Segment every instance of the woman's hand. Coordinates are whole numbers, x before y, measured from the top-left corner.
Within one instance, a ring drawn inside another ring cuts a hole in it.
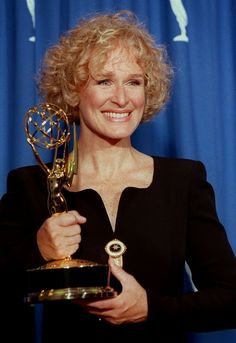
[[[55,214],[46,220],[45,221],[40,228],[37,233],[37,241],[38,247],[43,257],[46,261],[62,259],[73,254],[79,247],[79,244],[81,240],[81,228],[80,224],[86,223],[86,218],[82,216],[76,211],[73,210],[71,211]]]
[[[145,290],[136,280],[133,276],[127,273],[120,267],[118,267],[109,257],[109,263],[111,270],[112,274],[119,280],[122,286],[122,291],[117,297],[103,300],[94,301],[86,301],[82,300],[77,302],[83,307],[90,313],[95,315],[113,324],[119,325],[125,323],[135,323],[147,320],[148,309],[147,300],[147,295]]]

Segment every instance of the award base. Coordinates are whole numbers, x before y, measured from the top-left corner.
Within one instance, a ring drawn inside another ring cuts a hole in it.
[[[24,302],[31,304],[48,301],[67,300],[109,298],[117,296],[118,291],[110,286],[110,273],[108,265],[98,264],[89,261],[72,259],[71,258],[62,260],[49,262],[47,264],[35,269],[26,270],[26,289]]]

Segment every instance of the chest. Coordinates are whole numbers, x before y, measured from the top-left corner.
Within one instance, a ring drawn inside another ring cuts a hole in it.
[[[140,189],[148,187],[152,181],[152,176],[153,174],[151,169],[149,170],[145,170],[141,173],[131,175],[120,175],[118,179],[113,180],[101,181],[100,182],[96,181],[95,182],[91,179],[88,183],[90,188],[94,189],[100,196],[102,200],[108,216],[113,230],[114,232],[115,230],[117,214],[121,196],[124,190],[129,187],[139,188]]]
[[[72,204],[72,208],[76,208],[88,218],[87,222],[82,229],[82,241],[80,245],[80,257],[94,260],[107,261],[107,255],[104,248],[107,243],[115,238],[119,239],[127,246],[127,250],[123,256],[124,266],[126,270],[134,275],[138,278],[147,280],[148,286],[153,287],[153,278],[157,278],[157,283],[160,287],[160,280],[169,280],[164,284],[172,284],[169,279],[173,272],[179,270],[179,266],[183,265],[185,248],[183,245],[183,237],[186,237],[185,232],[186,222],[183,216],[183,201],[169,202],[169,197],[158,186],[153,189],[149,187],[148,189],[127,188],[121,193],[116,219],[115,232],[112,232],[104,204],[98,193],[93,190],[86,190],[80,194],[80,198]]]

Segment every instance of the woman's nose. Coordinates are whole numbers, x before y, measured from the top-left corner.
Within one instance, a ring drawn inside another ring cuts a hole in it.
[[[127,104],[128,100],[127,94],[124,86],[120,85],[115,87],[114,92],[112,96],[112,102],[117,103],[120,107],[124,107]]]

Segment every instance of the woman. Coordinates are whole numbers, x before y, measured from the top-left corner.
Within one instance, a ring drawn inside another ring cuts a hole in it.
[[[102,341],[119,341],[126,338],[139,338],[151,342],[184,342],[187,331],[207,331],[235,327],[236,287],[236,261],[224,229],[217,216],[212,186],[207,182],[203,164],[197,161],[149,156],[135,149],[131,143],[131,136],[140,123],[147,121],[162,109],[168,100],[172,70],[166,59],[165,50],[155,45],[154,40],[136,20],[132,13],[126,11],[107,15],[99,15],[83,21],[76,27],[63,36],[58,44],[48,50],[39,79],[39,88],[46,102],[57,104],[79,124],[80,132],[78,143],[78,173],[74,176],[71,187],[64,187],[63,192],[69,211],[50,216],[46,206],[47,192],[44,173],[37,166],[22,168],[11,172],[8,181],[8,191],[1,201],[1,220],[2,242],[6,248],[8,235],[6,231],[11,233],[11,249],[4,261],[18,270],[32,268],[52,260],[62,259],[69,255],[75,258],[83,258],[107,264],[108,256],[104,248],[114,238],[119,239],[127,248],[123,256],[123,268],[118,266],[109,257],[109,263],[113,276],[121,283],[122,291],[118,296],[110,299],[46,304],[44,308],[43,342],[56,341],[73,341],[85,333],[87,338]],[[183,277],[185,260],[190,267],[197,292],[183,293]]]

